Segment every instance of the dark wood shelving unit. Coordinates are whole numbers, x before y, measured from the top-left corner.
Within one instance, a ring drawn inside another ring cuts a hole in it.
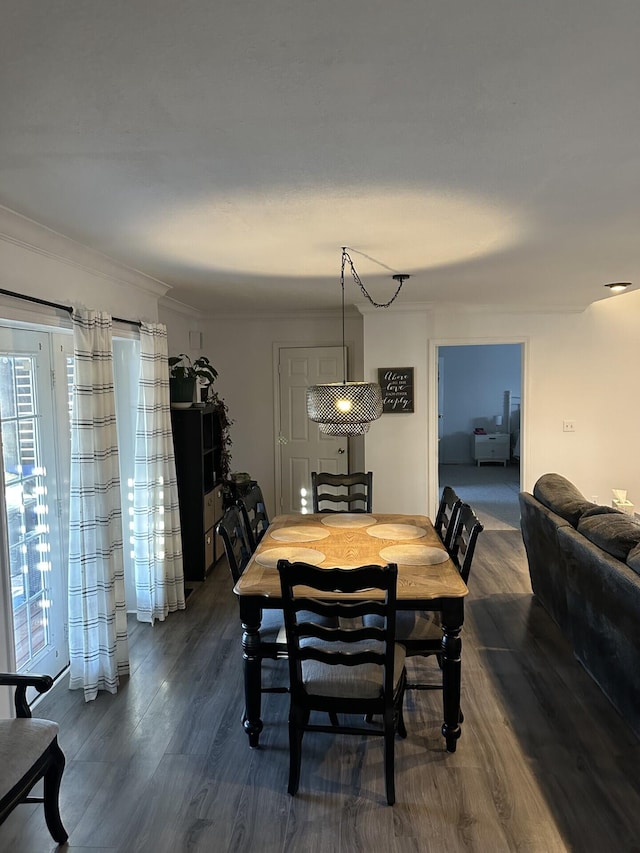
[[[221,478],[221,466],[222,448],[220,418],[214,406],[194,407],[186,409],[172,409],[171,414],[181,523],[185,582],[203,581],[223,552],[223,546],[215,531],[215,526],[222,516],[224,509],[224,487]]]

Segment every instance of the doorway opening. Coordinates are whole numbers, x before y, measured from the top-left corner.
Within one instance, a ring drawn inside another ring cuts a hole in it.
[[[522,343],[472,345],[438,346],[438,494],[446,484],[452,486],[461,498],[472,506],[486,530],[519,529],[519,513],[518,496],[521,480],[521,469]]]

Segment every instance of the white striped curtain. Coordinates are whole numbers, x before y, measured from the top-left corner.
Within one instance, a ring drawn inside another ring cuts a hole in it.
[[[128,645],[123,560],[122,527],[112,350],[112,322],[109,314],[92,311],[76,311],[73,316],[75,374],[74,379],[71,449],[69,572],[69,621],[70,689],[83,689],[85,701],[93,700],[100,689],[116,693],[120,676],[129,673]]]
[[[142,324],[140,335],[140,374],[135,451],[133,545],[138,620],[153,623],[155,619],[164,620],[168,613],[185,608],[182,546],[176,476],[170,413],[167,332],[163,324]]]

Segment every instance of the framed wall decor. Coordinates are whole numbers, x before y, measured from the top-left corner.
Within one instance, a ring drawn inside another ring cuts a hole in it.
[[[378,368],[378,381],[381,387],[383,402],[383,413],[414,413],[414,367],[401,367],[399,368]]]

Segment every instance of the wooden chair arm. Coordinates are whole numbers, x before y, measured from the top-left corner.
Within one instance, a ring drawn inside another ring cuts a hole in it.
[[[30,708],[26,698],[26,691],[28,687],[34,687],[39,693],[43,693],[49,690],[53,685],[53,679],[47,675],[22,675],[15,673],[0,673],[0,686],[12,686],[16,688],[14,699],[16,713],[19,718],[28,718],[32,717]]]

